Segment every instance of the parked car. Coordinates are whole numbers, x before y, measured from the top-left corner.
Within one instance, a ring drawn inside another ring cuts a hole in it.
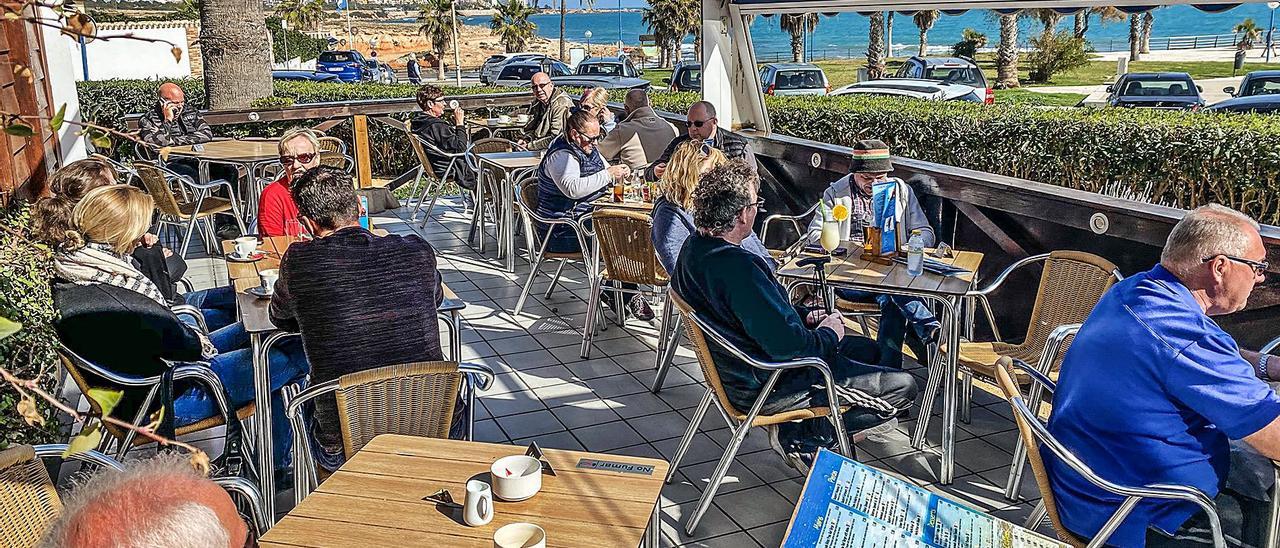
[[[509,87],[526,87],[530,85],[530,81],[533,75],[539,72],[546,72],[550,77],[567,76],[571,74],[569,67],[564,63],[547,58],[546,62],[515,62],[504,65],[498,75],[490,81],[489,85]]]
[[[369,72],[366,66],[366,60],[358,51],[350,50],[338,50],[321,52],[316,61],[316,71],[337,75],[343,82],[361,82],[369,79]]]
[[[990,86],[984,74],[973,59],[965,57],[930,57],[912,56],[906,60],[895,74],[894,78],[924,80],[952,85],[962,85],[971,88],[972,92],[983,98],[984,104],[993,104],[995,99],[994,89]]]
[[[1215,112],[1230,113],[1244,113],[1273,114],[1280,113],[1280,94],[1270,94],[1268,95],[1252,95],[1227,99],[1210,106],[1206,110]]]
[[[481,83],[487,85],[494,85],[502,73],[503,68],[510,64],[523,62],[544,60],[550,58],[544,54],[536,53],[516,53],[514,54],[501,54],[507,57],[503,59],[498,59],[499,55],[491,56],[482,67],[480,75]]]
[[[370,81],[378,83],[389,84],[394,84],[398,82],[398,78],[393,69],[387,64],[381,61],[374,59],[369,59],[364,62],[370,76]]]
[[[852,95],[901,97],[935,101],[955,101],[985,103],[986,95],[968,84],[948,83],[929,80],[898,78],[890,78],[855,83],[844,86],[830,92],[829,96],[843,96]]]
[[[1234,87],[1227,87],[1222,90],[1234,97],[1245,97],[1261,95],[1280,94],[1280,70],[1251,71],[1243,78],[1238,88]]]
[[[1128,73],[1120,77],[1114,84],[1107,86],[1106,90],[1109,94],[1107,101],[1108,105],[1113,107],[1169,109],[1178,110],[1193,110],[1204,106],[1204,100],[1200,94],[1201,89],[1187,73],[1168,73]]]
[[[563,76],[552,76],[551,80],[557,86],[577,87],[581,88],[602,87],[606,89],[648,89],[651,85],[650,81],[642,78],[619,76],[604,76],[571,74]]]
[[[763,66],[760,72],[761,84],[765,94],[782,96],[799,95],[826,95],[830,90],[830,85],[823,70],[815,65],[806,63],[770,63]]]
[[[595,57],[586,59],[580,62],[576,68],[575,74],[579,75],[600,76],[619,76],[637,78],[641,76],[641,71],[636,68],[629,57],[623,56],[615,57]]]
[[[664,83],[668,83],[668,90],[673,92],[680,91],[689,91],[700,92],[702,88],[702,72],[700,63],[686,62],[681,61],[676,63],[671,77],[664,79]]]
[[[331,82],[336,83],[341,81],[340,77],[336,74],[327,73],[309,70],[272,70],[272,77],[274,80],[291,81],[300,81]]]

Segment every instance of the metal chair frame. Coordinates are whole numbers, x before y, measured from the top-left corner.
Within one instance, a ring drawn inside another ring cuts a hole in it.
[[[851,445],[843,422],[839,396],[836,391],[833,375],[828,364],[820,358],[806,358],[774,363],[757,360],[738,348],[691,310],[687,310],[678,296],[672,293],[674,302],[680,307],[692,340],[696,329],[729,353],[754,368],[772,372],[750,409],[742,420],[735,419],[738,410],[726,409],[717,395],[716,388],[709,383],[706,391],[694,414],[673,458],[665,482],[670,483],[681,461],[687,452],[709,407],[714,403],[733,430],[733,434],[694,511],[686,524],[685,531],[691,536],[708,508],[744,440],[783,371],[804,368],[813,368],[818,370],[824,379],[830,410],[827,417],[833,424],[841,454],[852,457]],[[703,364],[703,367],[714,367],[714,364]]]
[[[136,161],[133,170],[141,180],[143,169],[155,169],[164,177],[166,185],[173,181],[179,181],[184,195],[189,191],[191,195],[184,198],[194,198],[194,208],[185,220],[179,216],[161,212],[157,222],[162,226],[169,225],[181,230],[181,225],[186,224],[186,232],[182,240],[179,256],[185,257],[195,228],[200,221],[204,221],[202,238],[205,242],[207,251],[212,254],[221,254],[216,244],[217,238],[210,220],[214,216],[226,212],[217,212],[201,216],[200,210],[205,199],[210,196],[212,190],[218,188],[226,188],[229,197],[230,213],[235,220],[242,234],[247,233],[245,222],[232,183],[221,179],[215,180],[206,185],[197,182],[186,176],[177,173],[157,163],[142,161]],[[167,187],[169,194],[173,193],[172,187]]]
[[[346,143],[337,137],[327,136],[321,136],[317,138],[320,146],[317,152],[322,158],[322,163],[326,154],[331,156],[335,155],[342,160],[343,164],[340,168],[350,173],[354,170],[355,164],[354,158],[347,154],[348,148]]]
[[[468,236],[468,242],[474,241],[478,233],[480,251],[484,252],[484,231],[485,219],[483,205],[481,201],[485,191],[480,189],[480,185],[487,185],[488,195],[494,206],[494,218],[496,223],[499,218],[500,197],[496,181],[487,181],[482,170],[477,154],[492,152],[487,150],[479,153],[475,152],[476,148],[488,148],[484,145],[494,144],[501,145],[509,152],[516,150],[516,144],[508,139],[493,137],[489,137],[472,142],[464,153],[464,166],[471,171],[476,174],[477,191],[475,208],[472,212],[472,224]]]
[[[1203,492],[1191,486],[1159,484],[1136,487],[1119,485],[1101,477],[1063,445],[1049,432],[1046,426],[1016,390],[1014,368],[1020,369],[1030,377],[1034,386],[1051,393],[1055,391],[1057,385],[1044,374],[1020,360],[1012,359],[1010,365],[997,365],[997,374],[1006,377],[1000,380],[1001,388],[1020,422],[1025,423],[1033,435],[1033,440],[1022,440],[1021,447],[1039,442],[1042,452],[1046,448],[1071,469],[1099,489],[1125,498],[1116,511],[1103,526],[1095,537],[1088,542],[1088,548],[1102,547],[1142,499],[1176,500],[1195,504],[1207,513],[1215,548],[1226,547],[1215,503]],[[1027,527],[1034,529],[1048,515],[1047,506],[1042,501],[1028,518]]]
[[[103,154],[95,152],[89,156],[110,166],[122,177],[117,182],[123,184],[131,184],[138,175],[137,171],[130,165],[124,163],[111,158]]]
[[[465,152],[453,153],[445,152],[434,145],[421,138],[410,129],[411,121],[405,121],[404,130],[409,139],[419,164],[413,186],[410,194],[419,196],[411,215],[410,222],[414,222],[423,202],[428,194],[432,194],[431,203],[428,207],[422,225],[425,226],[438,197],[432,193],[433,188],[442,188],[445,183],[454,172],[460,159],[464,156]],[[428,156],[427,151],[448,158],[448,163],[445,172],[437,176]],[[424,177],[434,178],[434,182],[429,180],[423,187],[422,193],[418,195],[418,189]]]
[[[547,245],[551,239],[538,237],[533,223],[537,222],[548,226],[548,234],[558,225],[567,226],[573,231],[582,251],[580,259],[557,257],[559,264],[544,297],[549,299],[557,284],[565,266],[569,260],[581,260],[586,264],[590,261],[593,253],[588,236],[592,233],[586,227],[586,222],[590,220],[591,212],[578,217],[554,218],[545,217],[538,214],[535,206],[525,203],[523,191],[526,185],[536,181],[536,176],[530,175],[514,185],[515,201],[522,214],[527,243],[530,250],[536,250],[529,275],[526,280],[514,311],[515,316],[520,314],[543,263],[547,258]],[[595,276],[591,268],[587,268],[588,283],[594,283]]]
[[[591,344],[598,327],[597,320],[603,313],[602,293],[605,281],[611,282],[611,290],[614,294],[617,325],[625,327],[626,310],[623,294],[643,295],[666,300],[670,281],[663,282],[656,274],[649,280],[618,280],[616,272],[601,269],[602,251],[601,239],[595,226],[587,230],[593,245],[589,266],[591,283],[588,302],[588,311],[598,313],[588,313],[585,319],[584,331],[580,354],[584,360],[590,357]],[[666,370],[663,366],[668,353],[669,330],[672,324],[670,310],[672,306],[668,303],[664,308],[659,330],[655,367],[664,378]],[[613,218],[636,220],[648,219],[648,226],[652,226],[652,216],[646,213],[623,211],[603,211],[599,214],[592,216],[593,222]],[[657,262],[653,242],[649,241],[649,247],[655,259],[656,268],[662,269],[661,263]],[[654,392],[661,391],[661,380],[655,377]],[[621,287],[618,282],[637,284],[635,289]],[[650,241],[650,231],[645,230],[641,237]]]
[[[320,396],[336,392],[340,386],[340,379],[334,379],[299,391],[289,386],[284,393],[285,414],[290,423],[293,433],[294,490],[295,502],[298,504],[319,485],[318,478],[305,421],[302,416],[303,405]],[[469,441],[473,439],[475,418],[476,392],[486,390],[491,386],[495,376],[490,368],[482,364],[459,362],[450,359],[458,364],[458,371],[463,374],[464,383],[459,390],[465,390],[468,405],[465,439]]]

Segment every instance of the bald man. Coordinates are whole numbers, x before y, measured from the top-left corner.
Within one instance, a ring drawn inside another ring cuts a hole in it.
[[[537,150],[546,149],[554,139],[564,134],[568,118],[574,106],[573,100],[551,82],[549,75],[544,72],[538,72],[531,77],[531,89],[534,100],[527,109],[530,119],[523,129],[525,136],[518,141],[518,145],[529,150]]]
[[[104,469],[72,491],[63,511],[44,539],[42,546],[48,548],[76,548],[153,546],[183,546],[207,548],[239,548],[246,545],[248,528],[225,490],[192,469],[185,454],[163,453],[150,459],[129,462],[125,470]]]
[[[605,137],[598,145],[600,152],[610,164],[625,164],[634,171],[640,172],[660,156],[664,149],[677,135],[675,126],[658,116],[650,104],[647,89],[633,89],[628,92],[624,100],[625,116]]]
[[[731,160],[741,160],[753,171],[758,170],[754,154],[748,141],[744,138],[719,128],[717,114],[714,105],[706,101],[700,101],[693,104],[688,110],[686,122],[686,134],[673,138],[659,157],[645,170],[644,175],[647,180],[659,180],[665,171],[668,160],[677,147],[687,141],[696,141],[720,150]]]
[[[212,131],[196,109],[186,107],[184,92],[179,86],[171,82],[165,82],[158,90],[159,100],[155,108],[145,113],[140,120],[139,136],[144,142],[158,146],[168,146],[187,145],[206,142],[212,140]]]

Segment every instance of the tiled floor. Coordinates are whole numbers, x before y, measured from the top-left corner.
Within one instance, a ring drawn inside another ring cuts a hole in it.
[[[389,211],[375,222],[392,233],[418,233],[435,247],[444,281],[469,304],[464,314],[463,360],[488,364],[498,375],[497,382],[481,398],[476,434],[478,441],[525,443],[536,440],[543,447],[597,451],[670,459],[704,390],[701,373],[690,349],[681,348],[661,394],[648,392],[654,376],[656,327],[632,320],[624,329],[612,323],[595,340],[590,360],[579,359],[580,332],[587,307],[585,277],[577,265],[566,269],[560,286],[548,300],[542,297],[550,281],[546,275],[536,282],[520,317],[511,314],[530,266],[519,260],[515,275],[503,272],[492,251],[482,256],[465,242],[469,220],[445,201],[423,229]],[[672,484],[663,490],[663,541],[666,546],[779,546],[804,479],[769,448],[763,429],[751,432],[713,504],[693,537],[684,535],[682,522],[691,512],[728,439],[730,430],[711,412]],[[960,423],[956,448],[956,481],[950,485],[935,484],[939,458],[935,453],[914,451],[908,441],[915,414],[897,432],[857,444],[859,460],[881,469],[902,474],[915,483],[979,509],[1021,524],[1039,497],[1029,472],[1021,493],[1025,499],[1014,503],[1003,498],[1003,488],[1017,434],[1007,404],[976,389],[971,423]],[[225,282],[226,272],[214,259],[195,260],[190,277],[199,287]],[[930,440],[940,440],[940,416],[930,422]],[[923,368],[911,370],[924,386]]]

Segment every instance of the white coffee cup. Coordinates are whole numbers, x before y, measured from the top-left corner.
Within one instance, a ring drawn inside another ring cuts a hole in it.
[[[535,458],[523,455],[514,455],[501,458],[495,461],[491,467],[491,476],[494,495],[506,501],[519,501],[527,499],[533,496],[540,490],[542,482],[542,473],[541,462]]]
[[[255,251],[258,244],[256,237],[250,236],[241,237],[234,240],[234,246],[236,255],[240,257],[247,257]]]
[[[269,294],[273,292],[276,281],[279,277],[279,269],[266,269],[259,272],[260,280],[260,288],[263,293]]]
[[[460,105],[458,101],[456,100],[450,100],[448,103],[448,108],[451,110],[456,110],[458,109]]]
[[[540,527],[532,523],[518,522],[503,526],[494,532],[494,548],[546,548],[546,532]]]
[[[511,117],[508,115],[499,115],[499,122],[502,124],[506,124],[511,122]]]
[[[466,485],[466,491],[463,514],[464,522],[470,526],[481,526],[489,523],[494,518],[494,512],[491,487],[487,483],[477,480],[469,480]]]
[[[529,119],[529,115],[527,114],[519,114],[516,118],[517,122],[518,122],[522,124],[527,123]]]

